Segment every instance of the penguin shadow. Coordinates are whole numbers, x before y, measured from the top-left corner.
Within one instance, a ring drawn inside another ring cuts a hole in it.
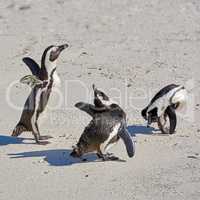
[[[127,129],[132,137],[133,137],[140,134],[145,135],[153,135],[157,134],[158,131],[159,133],[159,129],[156,129],[152,127],[149,127],[141,125],[130,125],[132,126],[128,126]]]
[[[34,140],[32,139],[24,138],[16,137],[1,135],[0,136],[0,146],[2,146],[12,144],[32,144],[35,142],[31,143],[26,143],[23,141],[28,140]]]
[[[43,159],[42,162],[44,161],[45,163],[45,161],[51,166],[68,166],[76,164],[81,164],[93,162],[105,162],[100,159],[94,153],[88,154],[82,158],[74,158],[70,156],[70,153],[73,151],[70,149],[58,149],[54,150],[50,150],[34,151],[29,152],[13,153],[7,155],[10,156],[11,159],[28,158],[35,157],[40,157]],[[122,160],[117,160],[123,162],[125,162]],[[39,165],[41,162],[40,160],[38,163]]]

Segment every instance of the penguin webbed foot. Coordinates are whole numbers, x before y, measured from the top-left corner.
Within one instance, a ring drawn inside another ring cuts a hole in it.
[[[104,161],[114,161],[121,160],[119,158],[115,156],[111,153],[104,154],[98,153],[97,154],[98,158],[100,158]]]
[[[36,144],[41,145],[46,145],[50,143],[51,142],[45,141],[40,141],[40,137],[42,137],[35,134],[34,135],[34,139],[35,137]]]
[[[116,161],[120,160],[119,157],[113,156],[107,156],[105,160],[106,161]]]
[[[46,145],[50,143],[51,142],[45,141],[36,141],[36,144],[41,145]]]
[[[43,136],[39,136],[39,140],[47,140],[53,138],[53,137],[49,135],[45,135]]]

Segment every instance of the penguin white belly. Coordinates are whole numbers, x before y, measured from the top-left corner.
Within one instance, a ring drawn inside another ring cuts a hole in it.
[[[108,152],[108,150],[114,146],[117,142],[117,140],[115,143],[111,143],[106,145],[104,152]],[[111,137],[111,139],[112,139],[112,138]]]
[[[111,139],[118,134],[118,130],[119,130],[121,124],[119,123],[116,125],[115,125],[107,140],[103,143],[100,145],[100,149],[102,153],[106,152],[106,150],[108,150],[111,146],[112,145],[108,145]]]
[[[55,94],[56,96],[59,91],[57,90],[61,85],[61,81],[56,71],[55,71],[53,75],[53,84],[52,91],[49,97],[48,104],[47,103],[46,108],[40,115],[40,119],[39,117],[38,122],[40,125],[48,119],[47,114],[47,112],[50,110],[52,103],[53,105],[52,101],[53,103],[52,99],[54,96]]]
[[[61,85],[61,81],[56,71],[55,71],[53,75],[53,87],[60,87]]]
[[[43,92],[48,88],[49,82],[48,83],[46,86],[47,87],[41,88],[39,88],[36,95],[35,100],[35,108],[34,113],[31,119],[31,123],[32,125],[33,131],[37,133],[38,132],[37,128],[35,124],[36,120],[37,111],[39,107],[41,98],[42,91]],[[48,109],[48,105],[47,103],[46,108],[41,114],[40,112],[40,118],[39,116],[38,122],[40,125],[44,122],[47,117],[46,114],[45,114]],[[52,96],[51,94],[48,101],[50,100],[51,95]]]
[[[52,122],[51,119],[52,114],[55,106],[55,97],[57,97],[56,94],[57,96],[57,92],[55,91],[57,87],[57,84],[55,88],[52,88],[52,90],[48,100],[48,102],[43,112],[41,113],[40,114],[40,118],[39,116],[38,122],[40,126],[48,120],[50,120],[51,123]],[[50,116],[50,119],[49,118]]]
[[[39,88],[41,89],[38,89],[35,99],[35,106],[33,115],[31,119],[31,122],[33,130],[35,133],[39,133],[38,132],[36,125],[36,119],[37,111],[39,106],[41,95],[43,91],[45,88],[43,89]]]

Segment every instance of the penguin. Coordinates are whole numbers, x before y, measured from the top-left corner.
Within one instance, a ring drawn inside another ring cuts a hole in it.
[[[91,152],[96,152],[98,157],[104,161],[109,160],[119,160],[119,158],[107,152],[110,147],[118,142],[121,137],[126,147],[127,152],[129,157],[133,157],[135,153],[135,146],[127,129],[126,120],[126,115],[120,106],[112,101],[105,93],[101,91],[96,89],[93,84],[94,96],[94,105],[82,102],[76,103],[74,106],[83,111],[84,111],[92,117],[92,119],[86,127],[83,132],[78,142],[74,147],[70,155],[74,157],[80,157],[84,154]]]
[[[21,80],[21,82],[30,85],[32,88],[31,92],[26,101],[19,121],[12,132],[12,136],[18,137],[24,131],[32,132],[33,135],[37,144],[46,144],[48,143],[40,140],[48,139],[48,137],[42,137],[39,130],[38,125],[38,119],[40,115],[44,110],[47,104],[52,91],[52,87],[59,83],[60,81],[56,71],[57,65],[57,60],[61,52],[68,47],[68,44],[58,46],[52,45],[47,47],[44,51],[42,55],[41,62],[41,68],[32,58],[28,57],[23,58],[24,63],[28,66],[32,73],[32,75],[25,76]]]
[[[148,105],[141,111],[141,114],[146,121],[147,119],[147,126],[148,126],[152,125],[150,124],[156,122],[158,123],[158,127],[160,128],[162,133],[169,134],[173,134],[175,131],[177,122],[176,111],[175,113],[176,110],[181,108],[186,104],[187,100],[187,92],[184,86],[180,85],[173,84],[169,84],[163,88],[158,92],[156,94],[152,99]],[[167,121],[167,116],[169,119],[170,127],[168,128],[163,127],[166,125]]]

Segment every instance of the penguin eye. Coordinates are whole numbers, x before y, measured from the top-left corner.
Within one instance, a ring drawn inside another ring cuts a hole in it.
[[[108,101],[110,99],[102,92],[101,91],[101,95],[103,99],[104,100]]]
[[[100,100],[109,101],[109,99],[104,93],[104,92],[97,90],[95,92],[95,96],[97,96]]]
[[[58,49],[53,49],[50,53],[49,61],[50,60],[52,62],[57,59],[59,55],[59,51],[56,50]]]

